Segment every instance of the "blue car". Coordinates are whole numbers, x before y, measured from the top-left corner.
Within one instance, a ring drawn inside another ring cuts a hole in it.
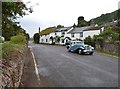
[[[81,43],[77,42],[78,43],[74,42],[73,43],[69,43],[67,46],[67,50],[70,52],[76,52],[80,54],[88,54],[92,55],[94,52],[94,48],[92,46],[84,44],[85,43]]]

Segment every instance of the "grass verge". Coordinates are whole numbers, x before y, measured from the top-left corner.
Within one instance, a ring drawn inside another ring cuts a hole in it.
[[[96,51],[101,53],[104,54],[108,55],[118,58],[120,58],[120,54],[118,53],[119,54],[114,54],[109,52],[103,51]]]

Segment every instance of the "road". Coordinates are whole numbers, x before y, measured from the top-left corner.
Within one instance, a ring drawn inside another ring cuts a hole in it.
[[[29,45],[34,53],[37,64],[39,74],[41,79],[44,79],[40,81],[43,82],[41,81],[45,80],[45,84],[44,87],[117,87],[118,85],[118,59],[113,57],[102,54],[96,52],[92,55],[81,55],[74,53],[67,52],[65,46],[61,46],[49,45],[36,44],[30,43]]]

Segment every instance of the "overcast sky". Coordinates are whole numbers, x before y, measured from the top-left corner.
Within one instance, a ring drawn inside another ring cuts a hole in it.
[[[27,4],[28,6],[28,7],[32,5],[34,6],[33,8],[34,12],[18,20],[20,21],[22,26],[26,31],[26,32],[30,34],[31,38],[32,37],[34,33],[38,32],[38,29],[40,26],[41,30],[42,30],[48,27],[55,26],[60,24],[66,26],[72,26],[75,22],[77,25],[77,18],[80,16],[84,16],[85,20],[89,21],[91,19],[100,16],[102,14],[109,13],[114,11],[118,9],[118,3],[120,0],[31,0],[31,3]],[[24,3],[28,2],[28,0],[22,0]],[[34,5],[38,3],[40,5]]]

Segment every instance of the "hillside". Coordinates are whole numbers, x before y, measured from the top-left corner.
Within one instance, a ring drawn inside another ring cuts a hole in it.
[[[112,22],[113,20],[117,20],[118,16],[118,10],[115,11],[110,13],[103,14],[100,16],[92,19],[89,21],[92,21],[96,24],[100,24],[98,25],[103,24],[108,22]]]

